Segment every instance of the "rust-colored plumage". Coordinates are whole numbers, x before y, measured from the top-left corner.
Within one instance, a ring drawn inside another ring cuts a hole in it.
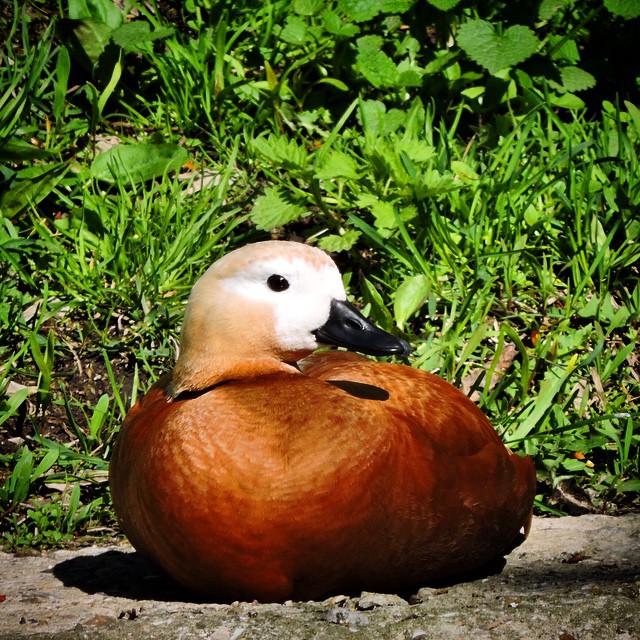
[[[318,352],[292,364],[306,350],[293,343],[284,348],[271,327],[257,343],[255,374],[232,357],[235,345],[227,345],[224,365],[206,375],[184,363],[159,381],[130,412],[118,437],[111,464],[111,485],[115,509],[132,544],[181,583],[217,601],[306,599],[359,590],[397,591],[463,575],[501,557],[517,544],[528,527],[535,488],[535,474],[531,460],[508,452],[481,411],[467,397],[437,376],[405,366],[374,362],[348,352]],[[240,301],[214,271],[208,291],[223,295],[218,304],[254,305],[253,297]],[[266,263],[265,275],[275,268],[263,251],[289,252],[290,243],[262,243],[245,248]],[[237,328],[238,341],[248,329],[240,313]],[[406,352],[404,343],[396,341],[386,352]],[[191,296],[191,317],[197,314],[198,300]],[[189,351],[195,348],[198,336],[189,335]],[[335,334],[323,326],[322,341]],[[216,382],[197,385],[199,376]],[[294,272],[285,275],[293,290]],[[284,326],[277,314],[272,326]],[[193,328],[186,321],[182,336]]]

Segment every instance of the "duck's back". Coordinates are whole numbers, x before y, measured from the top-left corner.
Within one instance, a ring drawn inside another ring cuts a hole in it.
[[[303,362],[303,374],[281,373],[225,383],[198,394],[186,394],[169,403],[165,395],[166,380],[158,383],[131,413],[123,427],[113,454],[111,477],[114,504],[130,541],[184,584],[220,600],[309,598],[354,590],[398,590],[470,572],[507,552],[527,523],[536,486],[532,462],[509,453],[481,412],[462,394],[437,377],[405,367],[375,363],[353,355],[334,353],[314,355]]]

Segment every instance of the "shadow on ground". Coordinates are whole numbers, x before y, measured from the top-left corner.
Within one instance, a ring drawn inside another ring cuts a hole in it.
[[[75,587],[88,594],[101,593],[110,596],[127,599],[166,602],[206,603],[206,598],[177,584],[159,568],[149,562],[137,552],[127,552],[110,549],[101,553],[79,556],[62,561],[53,567],[52,573],[66,587]],[[592,583],[636,583],[640,558],[626,558],[625,563],[596,561],[587,555],[575,555],[554,563],[527,563],[510,568],[503,576],[512,589],[529,590],[551,584],[557,587],[578,587]],[[507,562],[501,559],[483,570],[450,581],[418,586],[413,590],[397,594],[408,600],[421,586],[440,589],[484,579],[490,576],[499,576]],[[359,594],[339,594],[353,596]]]
[[[66,587],[75,587],[89,594],[102,593],[106,595],[133,600],[145,600],[167,602],[204,603],[202,596],[177,584],[160,569],[149,562],[137,552],[124,552],[111,549],[95,555],[84,555],[64,560],[53,567],[52,572]]]

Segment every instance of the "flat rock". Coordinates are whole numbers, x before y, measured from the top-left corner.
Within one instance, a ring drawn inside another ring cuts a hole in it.
[[[499,574],[448,586],[421,589],[413,594],[364,594],[360,597],[334,597],[322,602],[271,604],[241,603],[223,605],[200,602],[161,575],[127,545],[88,547],[76,550],[61,550],[25,557],[0,553],[0,639],[117,640],[147,638],[193,640],[329,640],[345,638],[356,640],[499,639],[623,640],[640,639],[640,513],[615,518],[590,515],[557,519],[535,518],[530,538],[510,555],[503,571]]]

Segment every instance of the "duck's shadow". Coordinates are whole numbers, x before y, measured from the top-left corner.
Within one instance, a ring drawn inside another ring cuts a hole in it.
[[[203,603],[209,601],[200,594],[189,590],[176,583],[160,569],[149,562],[137,552],[127,552],[110,549],[96,555],[82,555],[62,561],[53,567],[52,572],[66,587],[74,587],[90,594],[100,593],[110,596],[134,600],[168,601],[198,603]],[[487,566],[452,581],[439,582],[429,585],[435,587],[450,586],[457,583],[476,580],[500,573],[506,562],[501,558]],[[417,592],[417,586],[413,589],[398,594],[406,598]],[[361,595],[359,591],[343,595],[356,596]]]
[[[209,602],[206,598],[179,585],[136,552],[127,552],[110,549],[96,555],[82,555],[62,561],[53,567],[52,572],[66,587],[74,587],[90,594],[102,593],[106,595],[125,599],[193,603]],[[430,587],[449,587],[457,584],[478,581],[494,575],[510,589],[517,587],[527,590],[536,585],[547,585],[550,590],[569,587],[582,588],[585,583],[596,582],[600,584],[628,582],[637,580],[640,567],[637,562],[631,566],[603,563],[569,565],[559,561],[550,566],[532,561],[531,565],[515,567],[507,571],[504,578],[500,575],[505,564],[502,558],[477,571],[452,580],[426,585]],[[398,594],[407,599],[418,590],[417,586],[410,591]],[[484,590],[487,586],[483,582],[480,588]],[[497,582],[493,587],[500,590]],[[358,593],[344,595],[360,595]]]
[[[202,596],[190,591],[179,585],[137,552],[126,552],[115,550],[108,550],[96,555],[81,555],[61,562],[53,567],[52,572],[66,587],[74,587],[91,594],[100,593],[110,596],[134,600],[168,601],[198,603],[203,602]]]

